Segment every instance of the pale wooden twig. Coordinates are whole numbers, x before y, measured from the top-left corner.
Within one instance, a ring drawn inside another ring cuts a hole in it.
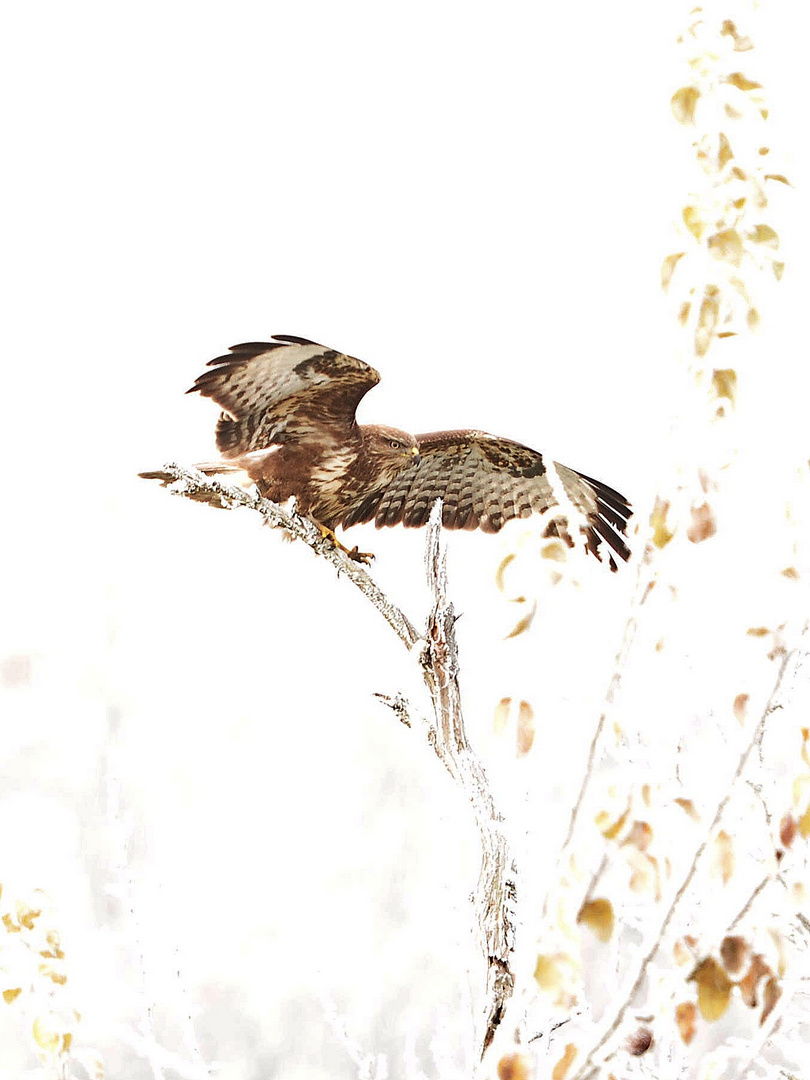
[[[469,745],[464,725],[458,679],[458,654],[453,607],[447,596],[446,554],[441,539],[441,503],[438,499],[429,519],[426,547],[426,568],[433,599],[424,639],[401,609],[389,600],[366,570],[322,536],[313,522],[291,510],[183,466],[171,462],[155,472],[141,475],[158,480],[176,494],[227,508],[242,507],[258,512],[267,523],[301,540],[348,578],[370,601],[410,651],[417,652],[423,676],[433,707],[434,719],[425,722],[428,743],[470,803],[479,832],[483,859],[474,901],[486,966],[486,1000],[484,1008],[484,1029],[480,1041],[482,1058],[492,1041],[513,990],[515,979],[512,966],[517,878],[515,865],[504,830],[504,820],[497,808],[482,764]],[[390,707],[400,721],[410,726],[411,707],[402,695],[377,695]]]

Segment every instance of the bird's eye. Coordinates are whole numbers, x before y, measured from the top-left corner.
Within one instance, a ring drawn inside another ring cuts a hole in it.
[[[401,443],[397,440],[393,439],[389,440],[389,444],[392,449],[396,450],[401,448]]]

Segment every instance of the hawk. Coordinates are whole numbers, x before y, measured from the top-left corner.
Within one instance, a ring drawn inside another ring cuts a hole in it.
[[[357,424],[356,411],[362,397],[380,381],[379,372],[360,360],[301,337],[277,335],[271,341],[239,344],[212,361],[190,389],[212,399],[223,410],[216,426],[216,444],[225,462],[223,470],[244,470],[266,498],[282,503],[294,496],[300,511],[310,516],[324,533],[354,558],[363,561],[371,556],[339,545],[334,530],[374,520],[376,526],[425,526],[435,501],[441,498],[443,527],[497,533],[508,520],[550,511],[546,536],[557,536],[573,547],[570,529],[582,532],[587,550],[617,569],[616,556],[625,561],[630,554],[624,538],[631,509],[625,497],[603,483],[552,461],[525,445],[476,430],[439,431],[416,436],[389,426]]]

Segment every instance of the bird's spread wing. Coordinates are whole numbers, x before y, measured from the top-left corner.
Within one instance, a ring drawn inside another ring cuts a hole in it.
[[[361,399],[379,380],[378,372],[360,360],[302,338],[278,334],[269,342],[244,343],[232,347],[228,354],[215,358],[190,389],[213,399],[224,411],[217,425],[217,447],[225,457],[232,458],[295,440],[344,440],[355,422],[355,411]]]
[[[449,431],[416,436],[420,452],[420,461],[400,473],[384,491],[356,505],[341,522],[345,527],[375,518],[376,527],[402,524],[409,528],[425,525],[437,497],[443,499],[443,526],[452,529],[480,529],[495,533],[509,520],[559,508],[559,517],[552,517],[546,532],[570,540],[570,533],[578,529],[584,534],[588,549],[598,556],[603,542],[623,560],[630,555],[623,537],[632,510],[625,498],[608,486],[556,463],[546,463],[542,455],[526,446],[477,431]],[[612,569],[616,565],[612,555],[608,554]]]

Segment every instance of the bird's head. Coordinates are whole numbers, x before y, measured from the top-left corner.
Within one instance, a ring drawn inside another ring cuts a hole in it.
[[[362,429],[366,452],[375,458],[380,466],[386,469],[398,472],[419,462],[419,450],[417,442],[413,435],[395,428],[379,425],[370,425]]]

